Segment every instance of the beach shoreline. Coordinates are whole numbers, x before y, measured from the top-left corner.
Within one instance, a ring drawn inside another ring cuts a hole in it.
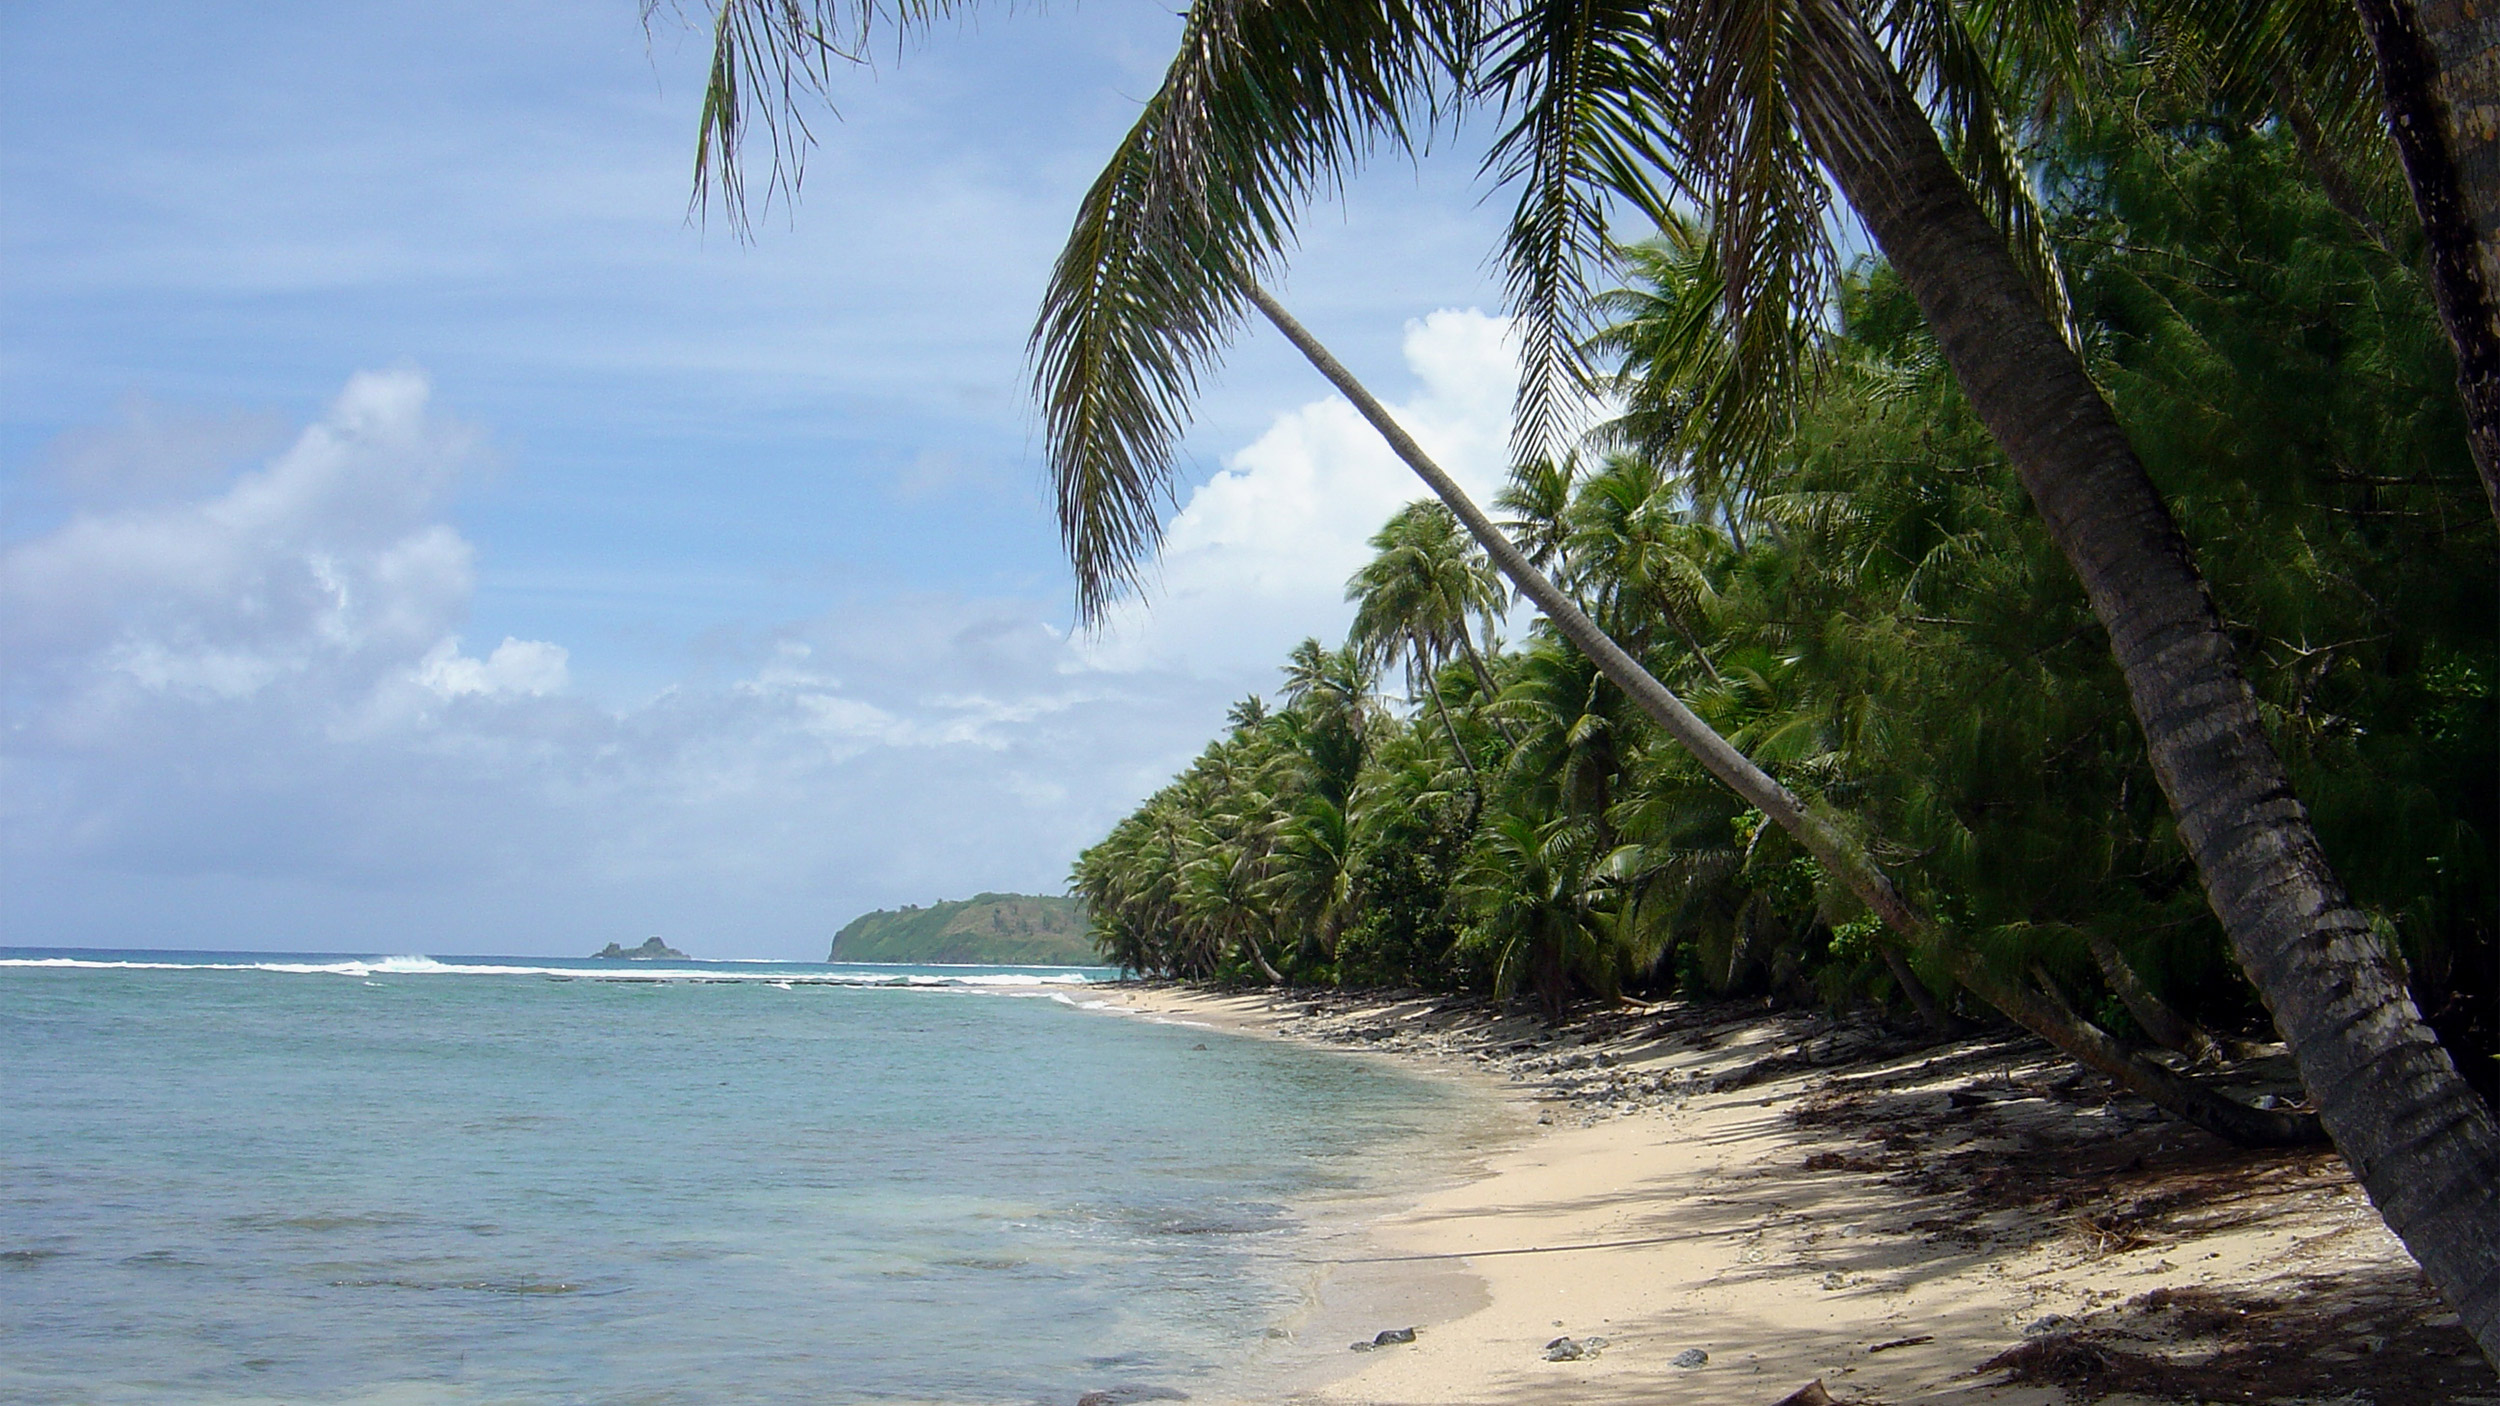
[[[1666,1003],[1585,1014],[1557,1029],[1473,998],[1294,990],[1237,992],[1130,981],[1088,993],[1120,1014],[1369,1055],[1474,1085],[1500,1111],[1466,1169],[1387,1200],[1361,1227],[1333,1226],[1317,1252],[1330,1261],[1308,1313],[1250,1398],[1345,1406],[1555,1402],[1774,1406],[1788,1399],[1875,1403],[2151,1402],[2500,1403],[2500,1385],[2331,1152],[2235,1150],[2101,1084],[2028,1037],[1998,1033],[1938,1044],[1859,1018],[1731,1004]],[[1410,1326],[1416,1340],[1355,1353],[1347,1343]]]

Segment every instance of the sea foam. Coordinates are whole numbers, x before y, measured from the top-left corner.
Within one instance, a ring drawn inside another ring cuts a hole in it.
[[[1107,978],[1108,970],[1054,969],[1010,970],[961,966],[942,970],[822,967],[793,972],[788,964],[752,962],[687,964],[592,962],[563,965],[443,960],[418,953],[318,961],[291,961],[276,957],[253,961],[47,956],[0,956],[0,967],[146,971],[261,972],[289,975],[341,976],[368,980],[378,977],[513,976],[644,983],[764,983],[786,990],[802,985],[934,990],[988,989],[1009,990],[1078,986]]]

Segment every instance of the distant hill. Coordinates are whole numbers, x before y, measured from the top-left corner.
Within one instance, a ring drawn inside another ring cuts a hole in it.
[[[968,900],[938,902],[932,906],[873,911],[856,918],[836,934],[827,960],[836,962],[871,962],[1042,965],[1099,964],[1101,960],[1087,938],[1085,917],[1076,899],[983,892]]]

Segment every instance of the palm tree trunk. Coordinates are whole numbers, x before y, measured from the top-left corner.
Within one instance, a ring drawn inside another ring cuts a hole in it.
[[[1686,626],[1679,613],[1662,599],[1658,603],[1660,612],[1685,644],[1713,685],[1723,684],[1724,680],[1693,632]]]
[[[1482,657],[1462,626],[1459,635],[1460,643],[1487,703],[1493,702],[1498,696],[1498,690]],[[1488,718],[1507,744],[1515,747],[1517,740],[1500,717],[1488,714]]]
[[[1254,280],[1243,277],[1244,294],[1355,407],[1473,534],[1493,562],[1601,672],[1720,781],[1791,835],[1829,873],[1846,885],[1904,943],[1941,952],[1963,985],[2088,1067],[2110,1073],[2166,1110],[2231,1140],[2270,1143],[2314,1141],[2313,1124],[2298,1116],[2262,1112],[2236,1104],[2118,1046],[2105,1032],[1992,976],[1971,952],[1940,940],[1934,924],[1899,893],[1858,842],[1824,820],[1726,741],[1589,619],[1549,578],[1538,572],[1357,379]]]
[[[1410,630],[1409,640],[1433,703],[1443,722],[1454,751],[1467,771],[1472,785],[1481,801],[1481,777],[1455,725],[1453,717],[1439,688],[1428,658]]]
[[[1943,1006],[1912,968],[1898,945],[1885,943],[1881,948],[1881,955],[1899,990],[1928,1029],[1939,1034],[1951,1034],[1959,1023]]]
[[[1246,924],[1241,931],[1242,941],[1247,952],[1270,985],[1284,985],[1284,978],[1266,959],[1254,931]]]
[[[2156,770],[2217,917],[2291,1049],[2325,1126],[2384,1216],[2494,1361],[2500,1363],[2500,1126],[2420,1017],[2400,975],[2337,880],[2269,740],[2218,615],[2174,522],[2102,396],[1952,166],[1924,112],[1843,0],[1821,0],[1795,100],[1803,135],[1919,303],[1970,402],[2016,469],[2053,539],[2075,567],[2122,670]]]
[[[2356,8],[2374,53],[2386,118],[2426,237],[2432,296],[2456,353],[2459,392],[2466,414],[2469,444],[2496,519],[2500,519],[2500,298],[2500,142],[2492,123],[2500,105],[2500,69],[2490,61],[2500,22],[2474,13],[2479,7],[2456,0],[2357,0]]]
[[[2206,1029],[2177,1011],[2150,989],[2107,933],[2091,927],[2081,934],[2106,982],[2147,1036],[2159,1045],[2203,1062],[2220,1057],[2219,1046]]]

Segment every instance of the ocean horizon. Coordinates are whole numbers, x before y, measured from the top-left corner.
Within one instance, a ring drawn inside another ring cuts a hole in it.
[[[1460,1089],[1370,1060],[1085,1009],[1108,970],[428,955],[0,948],[0,1398],[15,1402],[777,1401],[1072,1402],[1086,1390],[1201,1394],[1287,1349],[1321,1271],[1308,1252],[1311,1220],[1411,1183],[1473,1116]]]

